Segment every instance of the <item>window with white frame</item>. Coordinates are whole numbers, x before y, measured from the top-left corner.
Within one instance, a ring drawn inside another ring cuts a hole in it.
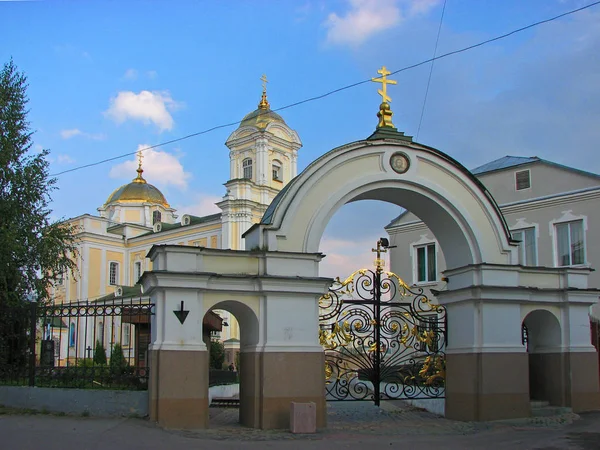
[[[134,282],[137,283],[142,274],[142,262],[140,261],[138,261],[134,263]]]
[[[278,181],[282,181],[282,167],[281,162],[277,161],[279,160],[274,160],[272,163],[272,174],[273,180]]]
[[[512,231],[511,235],[514,240],[519,241],[519,265],[532,266],[537,265],[536,233],[534,226],[529,228],[526,228]]]
[[[436,245],[434,243],[418,246],[415,247],[416,261],[416,281],[420,283],[437,281]]]
[[[119,263],[115,262],[110,262],[109,265],[109,284],[112,285],[117,285],[119,281]]]
[[[102,345],[104,345],[104,323],[101,321],[100,320],[97,324],[97,328],[96,341],[100,343]]]
[[[531,187],[531,183],[530,170],[523,170],[515,172],[515,187],[517,191],[527,189]]]
[[[243,178],[248,179],[252,179],[252,159],[250,158],[245,158],[242,163],[243,173]]]
[[[131,325],[129,324],[123,324],[122,327],[122,345],[125,346],[130,346],[131,334]]]
[[[160,211],[156,210],[157,211],[153,211],[152,221],[153,225],[157,223],[160,223],[162,218],[161,213]]]
[[[574,221],[559,223],[555,224],[555,229],[557,257],[557,266],[568,266],[585,264],[585,255],[584,234],[583,219]]]

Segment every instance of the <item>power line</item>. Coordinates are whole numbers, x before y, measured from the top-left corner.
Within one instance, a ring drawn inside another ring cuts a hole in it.
[[[446,6],[446,0],[444,0],[441,16],[434,48],[433,57],[434,61],[431,62],[429,74],[424,97],[423,104],[418,127],[415,140],[418,141],[421,127],[424,115],[425,108],[431,81],[434,64],[436,55],[443,22]]]
[[[391,75],[397,74],[456,54],[462,53],[505,38],[521,32],[559,19],[582,11],[600,4],[600,0],[576,9],[574,9],[550,18],[542,20],[470,46],[449,52],[402,68],[391,72]],[[56,177],[68,173],[95,166],[136,154],[147,150],[181,141],[220,129],[240,124],[241,120],[211,127],[210,128],[178,138],[143,148],[133,152],[129,152],[113,157],[69,169],[50,175],[52,177]],[[319,100],[340,92],[371,82],[371,78],[341,87],[327,92],[323,94],[312,97],[272,110],[276,112],[284,110],[307,103]]]

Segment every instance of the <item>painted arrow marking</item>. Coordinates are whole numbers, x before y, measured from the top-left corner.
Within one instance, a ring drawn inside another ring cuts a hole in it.
[[[184,301],[181,301],[181,303],[180,310],[175,310],[173,311],[176,316],[182,325],[184,323],[189,313],[189,310],[184,310]]]

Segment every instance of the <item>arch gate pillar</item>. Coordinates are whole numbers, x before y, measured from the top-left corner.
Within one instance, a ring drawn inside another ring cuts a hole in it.
[[[529,417],[531,413],[531,399],[529,381],[529,358],[522,337],[521,324],[529,312],[540,309],[551,311],[559,317],[562,343],[559,348],[549,347],[544,369],[558,371],[560,376],[549,378],[551,385],[543,387],[545,391],[554,393],[546,399],[556,406],[567,406],[578,412],[600,409],[600,394],[597,356],[590,339],[588,312],[590,305],[597,302],[598,290],[587,288],[588,269],[539,268],[503,265],[478,264],[446,271],[448,290],[437,292],[437,300],[447,308],[448,330],[446,373],[446,418],[473,421]]]
[[[317,412],[317,427],[325,427],[326,421],[324,370],[324,354],[318,339],[318,298],[329,289],[332,279],[317,277],[318,263],[324,255],[284,252],[219,250],[184,246],[160,245],[152,248],[148,256],[153,261],[153,270],[144,274],[141,280],[144,288],[156,305],[152,326],[149,398],[151,419],[168,428],[206,428],[208,424],[208,382],[209,360],[206,346],[202,339],[202,321],[206,312],[215,307],[242,304],[240,320],[241,341],[240,356],[240,421],[242,425],[265,429],[289,428],[291,402],[315,402]],[[189,312],[181,324],[174,312],[181,311],[183,301],[183,310]]]

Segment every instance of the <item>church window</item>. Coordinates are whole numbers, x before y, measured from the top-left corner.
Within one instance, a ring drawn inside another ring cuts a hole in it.
[[[117,285],[119,281],[119,263],[115,262],[110,262],[109,267],[109,284],[112,285]]]
[[[273,180],[278,181],[282,181],[282,167],[280,162],[276,160],[274,160],[272,164],[272,174]]]
[[[583,220],[577,220],[575,221],[567,222],[556,224],[556,236],[557,266],[568,266],[585,264],[585,253]]]
[[[153,225],[161,222],[161,212],[159,211],[153,211],[153,215],[152,220]]]
[[[135,266],[134,275],[134,282],[137,283],[142,274],[142,264],[139,260],[138,262],[135,262],[134,268]]]
[[[73,322],[71,322],[69,328],[69,347],[74,347],[75,345],[75,323]]]
[[[104,345],[104,325],[102,321],[99,321],[97,325],[97,330],[96,341],[100,343],[102,345]]]
[[[520,241],[519,246],[519,264],[529,266],[533,266],[537,265],[535,227],[528,228],[512,231],[511,234],[513,239]]]
[[[123,342],[123,346],[130,346],[131,334],[131,325],[129,324],[124,324],[123,327],[123,334],[122,338]]]
[[[416,257],[416,279],[418,283],[434,282],[437,278],[436,251],[435,243],[431,243],[424,245],[415,247]]]
[[[252,158],[248,158],[243,160],[242,164],[243,170],[243,178],[248,179],[252,179]]]
[[[515,173],[516,191],[527,189],[531,187],[530,171],[528,170],[522,170],[524,171],[519,171]]]

